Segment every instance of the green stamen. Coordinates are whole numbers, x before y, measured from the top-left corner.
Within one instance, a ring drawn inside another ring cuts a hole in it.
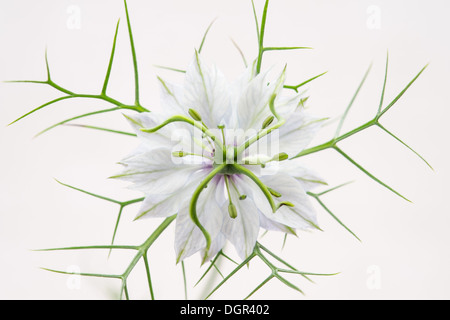
[[[191,117],[196,121],[202,121],[202,119],[200,115],[196,110],[190,109],[189,108],[188,112]]]
[[[287,160],[289,156],[285,153],[283,152],[281,153],[280,153],[274,156],[271,160],[272,161],[282,161]]]
[[[290,203],[292,202],[285,201],[283,202],[281,202],[277,205],[277,209],[283,206],[294,207],[294,204]]]
[[[282,196],[281,194],[273,189],[268,187],[269,192],[273,195],[273,196],[278,198]]]
[[[233,166],[237,173],[240,173],[245,175],[254,181],[261,190],[265,196],[271,206],[274,214],[278,208],[273,199],[271,194],[266,185],[265,186],[262,182],[253,172],[246,168],[238,164],[234,164]]]
[[[232,202],[231,195],[229,188],[229,184],[228,179],[230,178],[226,175],[224,175],[224,178],[227,192],[229,201],[228,210],[228,212],[231,218],[234,219],[237,217],[237,210],[235,206]]]
[[[237,153],[240,154],[249,147],[249,146],[263,137],[269,134],[274,130],[278,129],[280,127],[284,124],[286,120],[281,117],[276,111],[275,109],[274,102],[277,94],[273,94],[270,99],[269,102],[269,106],[272,113],[275,117],[277,119],[277,123],[271,127],[262,130],[262,131],[258,132],[258,134],[247,140],[237,149]]]
[[[228,211],[230,218],[235,219],[237,216],[237,210],[234,204],[233,203],[229,203],[228,207]]]
[[[213,160],[212,158],[207,156],[203,154],[199,154],[186,152],[182,151],[175,151],[171,154],[175,157],[180,157],[178,158],[184,157],[189,155],[203,157],[203,158],[207,158]]]
[[[192,119],[190,119],[182,115],[175,115],[164,121],[164,122],[157,126],[153,128],[141,128],[141,131],[149,133],[153,133],[173,122],[185,122],[200,130],[220,147],[223,149],[223,146],[220,141],[216,141],[216,137],[201,123]]]
[[[273,121],[274,120],[274,116],[269,116],[263,121],[262,128],[263,129],[264,129],[268,127]]]
[[[173,154],[172,155],[175,157],[183,157],[187,155],[188,155],[188,154],[182,151],[175,151],[171,153]]]
[[[236,192],[239,196],[239,200],[244,200],[248,197],[247,196],[246,194],[240,194],[239,190],[238,190],[234,181],[232,180],[230,180],[233,187]]]
[[[222,137],[223,146],[222,151],[223,158],[222,156],[222,161],[226,162],[227,158],[226,153],[227,155],[226,145],[226,141],[224,131],[225,126],[223,125],[218,125],[218,127],[221,131]]]
[[[204,236],[206,241],[205,255],[203,258],[202,265],[206,260],[207,256],[207,252],[209,251],[211,244],[211,237],[208,232],[203,226],[200,222],[197,215],[196,207],[198,199],[201,193],[207,185],[227,164],[221,164],[214,168],[207,176],[199,185],[194,192],[190,202],[189,210],[190,216],[195,225],[200,229]]]

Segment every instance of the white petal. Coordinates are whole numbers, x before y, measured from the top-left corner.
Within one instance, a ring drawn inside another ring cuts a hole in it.
[[[280,223],[274,221],[268,218],[263,214],[260,212],[259,216],[260,222],[260,227],[267,230],[272,231],[276,231],[293,234],[294,232],[292,229]]]
[[[282,172],[287,173],[299,181],[305,191],[310,191],[320,186],[328,185],[327,184],[324,179],[317,173],[311,169],[305,167],[305,166],[301,165],[295,160],[289,160],[281,163]]]
[[[259,74],[251,80],[242,92],[237,105],[237,115],[239,122],[239,128],[245,130],[250,129],[259,130],[266,117],[271,115],[269,107],[269,102],[272,95],[274,94],[278,95],[283,86],[285,77],[284,69],[274,82],[269,82],[268,75],[268,71]]]
[[[193,174],[185,186],[177,191],[170,194],[148,194],[145,198],[137,214],[136,219],[140,218],[159,217],[166,217],[174,214],[178,212],[182,203],[191,196],[196,187],[206,176],[211,171],[207,169],[202,169]]]
[[[222,250],[225,244],[226,240],[226,238],[224,234],[220,232],[219,233],[213,240],[212,238],[212,240],[210,249],[208,253],[206,253],[206,257],[204,259],[205,261],[214,258],[220,250]],[[204,251],[203,256],[205,256],[205,252]]]
[[[190,200],[188,197],[184,202],[179,212],[176,220],[175,239],[175,249],[178,262],[201,250],[206,248],[206,240],[204,235],[198,227],[191,219],[189,211],[189,206]],[[197,216],[201,224],[207,231],[211,237],[212,240],[216,239],[221,230],[223,219],[223,212],[215,200],[215,194],[217,190],[217,185],[213,179],[200,195],[197,204]]]
[[[156,217],[167,217],[177,213],[178,207],[177,200],[182,199],[178,197],[180,194],[176,192],[168,195],[147,195],[142,203],[142,204],[135,219],[141,218]]]
[[[243,200],[239,200],[239,194],[232,188],[230,188],[231,199],[237,210],[237,217],[233,219],[227,214],[228,210],[228,202],[223,206],[223,210],[227,213],[224,214],[224,221],[222,231],[227,238],[234,246],[241,259],[244,259],[252,253],[258,236],[260,227],[259,222],[259,215],[256,207],[252,199],[249,197]],[[236,176],[232,177],[238,190],[242,190],[241,185],[244,182]]]
[[[159,148],[170,148],[176,145],[179,141],[175,139],[174,131],[177,127],[169,125],[160,129],[157,132],[151,133],[144,132],[140,129],[153,128],[159,125],[168,118],[164,114],[156,112],[144,112],[146,113],[141,113],[126,115],[125,116],[131,125],[134,131],[137,135],[142,144],[132,153],[134,154]]]
[[[170,83],[158,77],[160,84],[160,91],[161,89],[160,97],[161,113],[165,114],[167,118],[176,115],[188,115],[188,109],[184,101],[184,92],[183,87],[175,84]]]
[[[227,128],[237,129],[239,125],[239,121],[238,116],[239,118],[238,110],[239,100],[244,96],[248,86],[250,82],[254,77],[256,70],[256,61],[252,65],[247,68],[236,80],[231,83],[230,88],[231,95],[230,100],[231,98],[231,103],[232,113],[228,123],[227,124]]]
[[[306,167],[301,163],[299,159],[293,159],[291,160],[287,160],[280,162],[268,162],[264,168],[258,167],[255,173],[259,176],[267,175],[280,174],[286,174],[296,179],[302,186],[303,190],[310,191],[320,186],[328,185],[325,181],[318,173],[311,169]]]
[[[290,113],[285,122],[279,129],[273,131],[269,134],[260,139],[251,145],[245,152],[245,154],[265,154],[271,157],[281,152],[286,153],[290,157],[294,156],[307,147],[320,129],[325,119],[321,119],[310,116],[303,110],[297,110],[297,111]]]
[[[125,159],[122,163],[125,168],[117,175],[112,178],[118,178],[122,180],[133,182],[132,188],[148,194],[169,194],[175,192],[185,184],[189,177],[199,170],[204,168],[203,164],[193,165],[186,165],[177,163],[172,160],[172,150],[165,148],[160,148]]]
[[[204,123],[211,129],[217,128],[218,125],[225,122],[231,111],[230,104],[230,96],[229,86],[223,74],[215,67],[209,68],[203,61],[200,56],[196,53],[195,57],[186,72],[185,85],[185,97],[186,108],[190,108],[196,110],[200,115]]]
[[[248,156],[242,158],[242,162],[246,164],[254,164],[252,165],[260,164],[264,164],[271,160],[273,158],[264,154],[252,154]]]
[[[286,201],[292,203],[294,207],[283,206],[274,213],[268,201],[262,192],[250,179],[246,178],[248,184],[252,189],[252,196],[257,207],[267,218],[295,229],[300,229],[317,228],[318,224],[316,214],[308,196],[303,189],[301,184],[295,179],[285,174],[261,176],[260,180],[268,187],[281,194],[279,198],[273,197],[276,204]]]
[[[301,99],[304,95],[304,93],[296,93],[291,90],[283,90],[282,94],[280,94],[275,102],[275,109],[278,114],[284,119],[288,119],[291,113],[296,111],[301,106],[299,106]]]
[[[279,151],[287,153],[291,157],[297,154],[307,147],[319,130],[320,130],[325,119],[316,118],[309,115],[302,109],[290,114],[289,118],[286,119],[286,123],[279,129]]]

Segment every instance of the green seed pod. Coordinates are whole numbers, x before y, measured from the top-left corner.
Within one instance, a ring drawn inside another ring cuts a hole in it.
[[[282,161],[287,160],[289,156],[285,153],[283,152],[281,153],[280,153],[276,155],[271,159],[274,161]]]
[[[175,157],[183,157],[187,155],[185,152],[181,151],[176,151],[172,152],[172,155]]]
[[[233,203],[230,203],[228,207],[228,211],[231,218],[234,219],[237,217],[237,210]]]
[[[269,191],[273,196],[279,198],[277,197],[281,197],[281,194],[278,192],[270,188],[268,188]]]
[[[269,116],[263,121],[262,128],[263,129],[267,128],[273,121],[274,120],[274,116],[272,115],[270,116]]]
[[[279,205],[279,207],[284,206],[282,205],[290,207],[294,207],[294,204],[290,203],[292,202],[285,201],[283,203],[282,201]]]
[[[195,120],[197,121],[201,121],[202,120],[200,114],[196,111],[192,109],[189,109],[188,112],[191,117]]]

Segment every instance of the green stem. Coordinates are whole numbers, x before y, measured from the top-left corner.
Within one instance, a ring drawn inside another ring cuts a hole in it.
[[[119,20],[117,23],[112,48],[109,62],[105,78],[101,93],[103,94],[101,95],[105,95],[106,93],[107,88],[111,72],[113,62],[115,53],[116,44],[118,31],[119,27],[120,19]]]
[[[331,148],[335,148],[337,143],[347,138],[368,128],[378,123],[378,119],[376,116],[375,118],[346,133],[339,136],[319,145],[306,149],[305,149],[296,155],[290,158],[293,159],[321,151]]]
[[[153,133],[164,127],[169,124],[175,122],[183,122],[187,123],[200,130],[218,145],[221,150],[224,150],[224,147],[222,143],[218,140],[216,138],[200,121],[196,121],[192,119],[186,117],[182,115],[175,115],[161,123],[161,124],[153,128],[142,128],[141,131],[149,133]]]
[[[140,106],[139,97],[139,81],[138,70],[136,54],[135,48],[131,26],[128,10],[126,1],[124,0],[125,11],[126,13],[127,22],[129,37],[134,69],[135,90],[135,105],[139,107]]]
[[[411,201],[380,180],[366,170],[364,168],[351,158],[339,148],[336,146],[333,148],[351,163],[363,172],[373,180],[375,181],[386,188],[391,191],[405,200],[409,202],[411,202]]]
[[[205,261],[211,245],[211,238],[207,230],[203,226],[198,219],[196,207],[198,199],[201,193],[207,185],[213,178],[215,176],[223,169],[227,166],[226,162],[225,164],[218,165],[218,166],[214,168],[198,186],[194,192],[190,202],[189,213],[190,211],[190,216],[195,225],[200,229],[204,236],[206,240],[205,256],[203,258],[202,265]]]
[[[261,69],[262,59],[262,58],[264,51],[263,43],[264,41],[265,28],[268,8],[269,0],[266,0],[264,7],[263,12],[261,23],[261,27],[259,35],[259,41],[258,45],[259,45],[257,64],[256,70],[256,74],[259,74]]]
[[[252,137],[245,141],[242,145],[237,148],[235,158],[239,158],[237,157],[252,144],[265,136],[269,134],[273,131],[279,128],[283,125],[285,124],[286,120],[282,118],[281,117],[276,111],[275,108],[274,103],[276,96],[277,95],[273,94],[270,99],[269,102],[269,106],[272,113],[275,117],[277,119],[277,123],[271,127],[269,127],[260,131],[259,131],[257,135]]]
[[[246,175],[248,177],[256,183],[256,184],[261,190],[265,196],[269,203],[274,213],[275,213],[277,209],[277,205],[275,203],[269,190],[255,174],[251,171],[243,166],[242,166],[238,164],[233,164],[234,169],[239,173]]]
[[[145,266],[147,278],[147,280],[149,288],[150,295],[152,300],[155,300],[153,289],[150,272],[148,260],[147,256],[147,252],[146,251],[143,255],[143,258]]]
[[[227,281],[243,267],[249,263],[256,255],[254,251],[250,256],[249,256],[243,261],[221,281],[205,298],[205,301]]]
[[[184,288],[185,300],[188,300],[187,286],[187,282],[185,268],[184,261],[181,261],[181,263],[183,279]]]

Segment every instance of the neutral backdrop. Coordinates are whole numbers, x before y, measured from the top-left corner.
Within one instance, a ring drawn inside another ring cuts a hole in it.
[[[368,170],[411,200],[407,202],[370,179],[335,152],[327,151],[305,157],[304,161],[322,175],[331,187],[349,181],[354,183],[323,196],[322,200],[362,241],[356,239],[315,203],[322,232],[301,233],[298,238],[289,237],[284,247],[282,235],[268,233],[260,241],[300,270],[321,273],[340,273],[330,277],[313,277],[314,283],[299,277],[287,277],[304,291],[304,296],[273,279],[252,297],[260,299],[449,299],[450,235],[448,123],[450,117],[449,94],[450,50],[448,13],[450,8],[448,1],[316,0],[271,0],[269,7],[265,43],[269,46],[309,46],[315,49],[291,52],[268,52],[264,57],[263,68],[280,63],[288,65],[287,83],[296,84],[325,71],[329,72],[308,85],[310,113],[333,118],[341,116],[369,65],[373,63],[372,70],[349,115],[343,130],[349,130],[370,119],[377,109],[383,81],[386,55],[389,51],[389,70],[385,101],[390,102],[426,63],[429,67],[383,119],[382,123],[427,159],[433,170],[406,148],[377,128],[372,128],[343,142],[340,147]],[[127,189],[125,184],[107,179],[119,169],[116,163],[138,144],[134,138],[64,125],[33,139],[36,133],[52,124],[75,115],[108,107],[106,103],[80,99],[54,104],[8,127],[10,122],[35,107],[61,95],[45,85],[0,83],[0,299],[117,299],[120,283],[113,279],[81,278],[47,272],[39,267],[75,272],[119,273],[131,259],[132,253],[96,251],[57,252],[37,252],[32,249],[78,245],[110,244],[119,207],[64,187],[54,179],[118,200],[126,200],[141,196]],[[0,2],[0,80],[46,80],[44,53],[46,49],[53,80],[71,91],[99,94],[106,70],[116,23],[120,19],[117,49],[108,94],[122,101],[133,103],[133,71],[123,1],[28,0]],[[208,25],[216,18],[203,48],[205,59],[216,63],[231,81],[242,71],[243,62],[231,39],[236,42],[249,62],[256,58],[257,44],[251,1],[233,0],[176,0],[156,1],[128,0],[139,65],[142,104],[150,109],[159,107],[157,74],[170,81],[182,81],[182,74],[154,67],[160,65],[183,69],[188,64]],[[156,299],[184,299],[182,268],[174,263],[173,226],[150,249],[150,264]],[[216,299],[242,299],[269,274],[269,270],[255,260],[212,297]],[[139,206],[130,206],[124,211],[116,239],[116,244],[140,244],[161,220],[132,221]],[[196,255],[186,261],[188,298],[201,298],[209,282],[216,283],[221,278],[212,272],[202,285],[192,288],[205,269]],[[130,279],[129,290],[132,299],[149,299],[143,267],[140,263]],[[120,112],[73,122],[130,130]],[[336,121],[322,132],[313,144],[329,138],[335,127]],[[231,270],[232,264],[224,260],[220,270],[225,274]],[[255,0],[257,15],[261,17],[263,0]],[[235,257],[234,249],[227,247],[230,256]]]

